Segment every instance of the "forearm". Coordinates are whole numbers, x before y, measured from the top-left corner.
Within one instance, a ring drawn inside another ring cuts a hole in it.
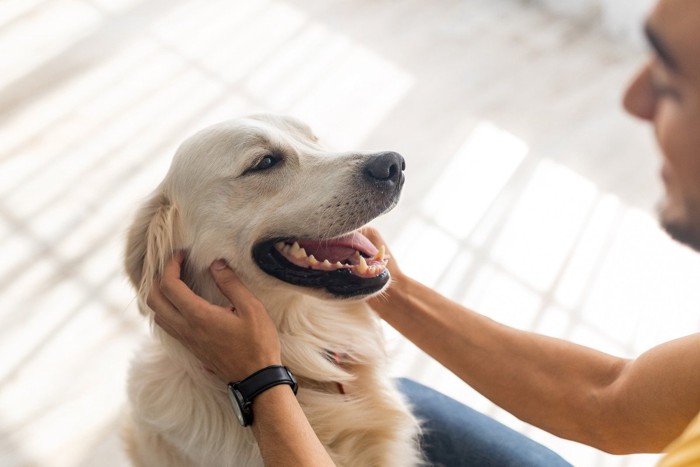
[[[314,432],[289,387],[285,385],[279,385],[264,392],[255,399],[254,406],[254,420],[252,426],[253,433],[257,441],[266,467],[299,465],[330,466],[335,465]]]
[[[402,276],[391,287],[386,298],[373,300],[373,306],[387,322],[493,402],[523,420],[559,436],[593,445],[600,445],[598,427],[604,424],[609,416],[605,411],[608,389],[628,362],[575,344],[506,327],[457,304],[416,282]]]

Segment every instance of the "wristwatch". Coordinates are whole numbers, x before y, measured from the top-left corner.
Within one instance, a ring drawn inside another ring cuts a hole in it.
[[[252,374],[240,382],[232,382],[228,384],[228,394],[235,414],[241,425],[245,427],[251,425],[253,421],[252,403],[255,397],[268,389],[281,384],[286,384],[290,386],[296,396],[298,386],[297,381],[289,369],[284,366],[274,365],[262,369]]]

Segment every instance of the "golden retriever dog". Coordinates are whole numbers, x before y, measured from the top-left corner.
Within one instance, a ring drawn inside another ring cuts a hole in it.
[[[299,381],[298,401],[322,443],[338,466],[412,466],[422,463],[417,440],[419,425],[387,374],[385,349],[378,319],[362,299],[381,292],[388,284],[387,258],[357,230],[396,205],[403,183],[404,158],[393,152],[331,152],[323,148],[307,126],[289,117],[259,115],[213,125],[188,138],[180,147],[165,178],[137,213],[128,235],[125,260],[127,274],[138,292],[139,308],[146,316],[152,316],[145,299],[174,250],[187,252],[181,278],[204,299],[222,306],[230,305],[214,283],[207,269],[214,260],[223,258],[265,306],[278,328],[283,362]],[[242,427],[234,416],[225,384],[207,371],[191,353],[157,326],[152,326],[153,336],[136,355],[131,366],[128,387],[130,414],[124,437],[134,465],[147,467],[168,466],[263,466],[251,429]]]

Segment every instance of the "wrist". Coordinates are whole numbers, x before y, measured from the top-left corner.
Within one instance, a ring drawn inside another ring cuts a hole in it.
[[[260,437],[261,433],[267,433],[279,430],[281,426],[289,420],[294,418],[293,413],[299,409],[295,394],[292,392],[291,388],[285,385],[280,385],[271,388],[258,396],[255,403],[255,417],[250,427],[258,440]]]
[[[255,400],[256,420],[260,420],[268,416],[275,418],[274,409],[279,407],[281,403],[290,403],[296,399],[296,396],[291,386],[287,385],[277,385],[261,393]]]
[[[248,360],[244,366],[239,365],[245,358],[237,359],[226,363],[237,363],[236,367],[230,366],[232,367],[222,368],[220,375],[222,380],[227,383],[235,381],[241,381],[247,378],[262,369],[271,366],[280,366],[282,365],[280,357],[259,358],[254,361]]]
[[[395,273],[392,275],[392,279],[390,287],[398,296],[406,296],[410,289],[410,283],[414,281],[410,277],[403,273]]]
[[[280,385],[288,385],[295,395],[297,391],[297,382],[290,370],[284,366],[278,365],[273,365],[261,369],[255,372],[246,378],[240,381],[230,382],[228,386],[229,397],[235,414],[242,426],[249,426],[253,423],[254,402],[258,397]]]

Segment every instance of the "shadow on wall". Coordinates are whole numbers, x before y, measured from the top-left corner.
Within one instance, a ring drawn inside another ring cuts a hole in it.
[[[3,465],[14,466],[26,465],[28,460],[26,455],[20,451],[19,447],[12,441],[11,433],[9,433],[4,429],[0,431],[0,458],[3,462]]]
[[[650,8],[655,4],[656,0],[524,0],[527,2],[540,4],[555,13],[587,21],[592,21],[600,23],[604,30],[613,36],[623,38],[638,44],[642,43],[642,36],[640,24],[642,24]]]

